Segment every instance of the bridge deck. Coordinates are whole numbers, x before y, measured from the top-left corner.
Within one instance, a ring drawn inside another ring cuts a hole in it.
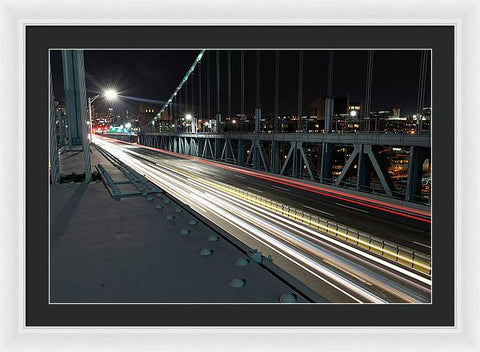
[[[150,200],[142,196],[122,198],[117,201],[112,198],[101,182],[86,184],[76,182],[51,186],[51,302],[154,302],[168,303],[173,302],[277,302],[282,294],[293,292],[288,286],[264,268],[252,262],[244,267],[236,265],[236,259],[248,257],[244,253],[193,215],[182,209],[178,204],[163,193]],[[101,163],[116,182],[126,182],[124,175],[94,148],[92,155],[92,164]],[[243,288],[235,288],[230,285],[234,278],[245,278],[247,283]],[[213,249],[213,255],[203,257],[200,253],[203,248]],[[72,157],[71,162],[83,163],[83,157],[80,153]],[[208,240],[210,236],[218,236],[218,241],[212,242]],[[182,230],[190,231],[188,235],[181,235]],[[189,222],[196,219],[198,223],[193,225]],[[305,300],[298,294],[300,303]],[[159,204],[163,209],[156,209]]]

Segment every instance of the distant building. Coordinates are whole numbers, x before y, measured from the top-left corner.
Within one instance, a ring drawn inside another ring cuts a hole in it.
[[[393,117],[396,118],[400,118],[400,109],[401,108],[395,107],[393,108],[392,109]]]
[[[152,104],[146,105],[148,104],[143,103],[139,105],[139,109],[138,122],[141,129],[143,129],[147,128],[148,124],[152,121],[159,111],[160,109],[158,105]]]
[[[333,130],[347,130],[351,129],[355,130],[359,128],[358,123],[352,123],[360,119],[361,103],[354,101],[350,101],[349,96],[334,96],[333,117],[333,125],[332,123]],[[319,98],[310,104],[310,116],[316,116],[317,124],[316,129],[321,132],[324,128],[325,120],[325,102],[326,98]]]
[[[115,118],[114,111],[113,107],[108,107],[107,112],[106,120],[109,125],[113,125],[115,122]]]

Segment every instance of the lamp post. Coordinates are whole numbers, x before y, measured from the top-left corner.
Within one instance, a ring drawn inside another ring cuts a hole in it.
[[[88,100],[89,117],[90,133],[90,139],[92,138],[93,134],[92,117],[92,105],[95,100],[99,97],[101,96],[99,95],[97,95],[93,97],[89,97]]]
[[[95,100],[102,96],[99,94],[96,95],[88,98],[89,119],[90,129],[90,137],[91,139],[93,135],[92,114],[92,105]],[[118,95],[117,91],[113,89],[108,89],[103,93],[103,97],[111,101],[116,99]]]
[[[191,133],[196,133],[196,120],[191,114],[187,114],[186,113],[185,118],[187,122],[191,122]]]

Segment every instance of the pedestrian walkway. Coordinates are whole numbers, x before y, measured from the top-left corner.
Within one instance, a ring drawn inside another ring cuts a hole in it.
[[[115,199],[100,180],[89,183],[64,183],[51,186],[50,293],[50,303],[245,303],[306,302],[305,298],[282,279],[281,271],[270,263],[266,266],[257,264],[241,245],[231,242],[229,235],[213,229],[207,221],[194,214],[163,192],[146,193],[147,187],[139,191],[111,160],[92,147],[92,170],[100,163],[122,192],[140,194]],[[68,159],[69,168],[75,169],[75,162],[83,164],[83,155],[71,153]]]

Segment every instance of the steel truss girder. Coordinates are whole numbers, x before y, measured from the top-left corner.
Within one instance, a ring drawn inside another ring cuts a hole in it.
[[[388,196],[392,196],[392,192],[387,180],[387,179],[376,158],[376,156],[372,149],[371,145],[356,144],[353,151],[342,170],[336,181],[337,185],[341,183],[350,169],[356,159],[358,159],[357,168],[357,189],[360,189],[364,180],[363,179],[362,173],[364,173],[364,168],[368,166],[365,165],[366,160],[362,159],[367,155],[373,167],[376,174],[380,181],[385,192]]]
[[[208,150],[210,151],[210,156],[211,154],[212,160],[215,156],[213,149],[211,145],[210,139],[207,139],[204,144],[203,150],[202,153],[202,158],[208,157]],[[207,148],[208,146],[208,149]]]
[[[221,133],[199,132],[195,134],[195,138],[224,139],[227,137],[234,140],[245,140],[250,141],[256,139],[266,141],[294,142],[295,141],[307,143],[316,143],[349,144],[353,145],[356,144],[390,146],[400,147],[403,146],[416,146],[430,148],[431,139],[429,134],[418,134],[414,135],[408,134],[370,133],[251,133],[233,132]],[[161,135],[172,136],[192,137],[192,133],[157,133]]]
[[[266,154],[262,144],[260,140],[252,140],[250,149],[247,157],[246,164],[247,166],[252,159],[253,166],[257,169],[260,169],[259,165],[259,161],[258,157],[260,157],[260,159],[263,165],[263,167],[265,171],[269,171],[268,160],[266,156]]]
[[[290,160],[292,160],[293,166],[293,175],[300,174],[301,169],[303,160],[303,165],[305,165],[309,176],[311,180],[315,180],[311,168],[310,164],[306,155],[304,146],[303,142],[299,142],[291,142],[291,145],[289,151],[281,169],[279,173],[283,176]]]
[[[230,153],[231,158],[230,160],[233,160],[233,163],[236,163],[235,153],[234,152],[233,147],[231,143],[231,139],[230,138],[226,138],[224,143],[220,159],[221,160],[226,162],[229,161],[229,158],[228,154]]]

